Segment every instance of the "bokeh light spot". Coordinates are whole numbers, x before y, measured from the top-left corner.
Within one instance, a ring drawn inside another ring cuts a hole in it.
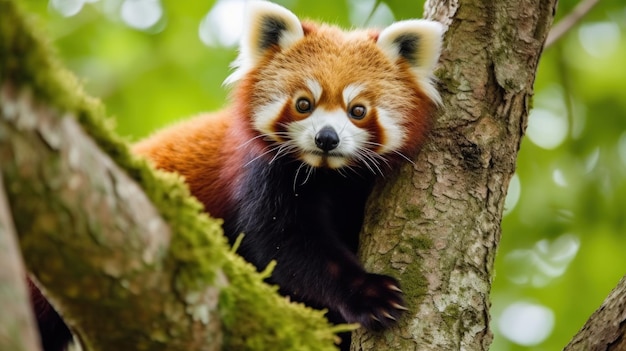
[[[562,187],[567,187],[568,183],[562,170],[558,169],[555,169],[552,174],[553,181],[559,186]]]
[[[565,115],[558,114],[546,109],[537,108],[531,111],[527,131],[527,135],[532,142],[538,146],[545,149],[553,149],[559,146],[566,138],[568,130],[568,122]]]
[[[554,327],[554,314],[552,310],[542,305],[522,301],[518,301],[511,304],[504,309],[498,321],[498,326],[501,333],[508,339],[517,344],[525,346],[534,346],[540,344],[551,334]]]
[[[50,0],[49,4],[54,10],[60,14],[65,17],[70,17],[75,15],[79,13],[82,9],[85,3],[85,0]]]
[[[598,162],[600,158],[600,148],[596,147],[593,152],[591,152],[585,160],[585,170],[588,174],[589,173],[595,169],[598,164]]]
[[[163,9],[160,2],[157,0],[125,0],[121,7],[121,19],[129,26],[136,29],[144,30],[148,29],[157,24],[163,15]]]
[[[244,13],[246,2],[242,0],[219,0],[203,19],[200,24],[198,30],[198,34],[202,42],[208,46],[216,46],[233,47],[237,44],[242,34],[243,29]]]
[[[544,239],[539,241],[530,249],[517,249],[512,251],[505,256],[505,265],[508,279],[514,283],[520,285],[531,285],[535,287],[542,287],[547,285],[554,279],[564,274],[572,260],[574,259],[580,247],[580,240],[576,235],[570,234],[564,234],[553,240]]]
[[[589,55],[600,58],[612,55],[618,48],[620,40],[620,28],[616,23],[610,22],[596,22],[582,25],[578,31],[578,35],[581,46]]]

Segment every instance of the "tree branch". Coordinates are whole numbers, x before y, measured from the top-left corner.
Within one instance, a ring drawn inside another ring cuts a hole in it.
[[[605,300],[597,311],[595,311],[583,327],[573,338],[563,351],[617,351],[626,349],[626,277],[625,275]]]
[[[547,38],[544,47],[547,48],[553,45],[557,41],[566,33],[578,23],[586,14],[592,10],[594,6],[598,4],[600,0],[582,0],[569,14],[554,25]]]
[[[26,286],[26,272],[20,255],[5,193],[2,173],[0,173],[0,268],[0,306],[2,306],[2,313],[0,313],[0,350],[31,351],[41,350],[38,346],[39,338],[30,303],[28,299],[28,292]]]

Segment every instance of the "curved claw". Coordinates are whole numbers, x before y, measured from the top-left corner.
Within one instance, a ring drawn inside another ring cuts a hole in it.
[[[387,286],[389,290],[395,291],[401,293],[402,293],[402,291],[398,286],[391,284],[390,284]]]
[[[383,314],[382,312],[383,316],[389,319],[396,321],[397,319],[391,315],[387,312],[383,312]]]
[[[394,302],[393,304],[392,302],[392,307],[398,310],[405,311],[409,311],[407,310],[409,309],[404,306]]]

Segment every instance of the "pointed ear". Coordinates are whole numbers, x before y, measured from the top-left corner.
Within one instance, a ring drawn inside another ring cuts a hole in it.
[[[378,47],[389,57],[392,62],[396,63],[401,59],[405,60],[411,67],[415,77],[426,94],[436,103],[441,103],[441,98],[433,82],[434,77],[433,72],[441,51],[442,43],[443,28],[441,24],[437,22],[426,20],[407,20],[397,22],[382,30],[378,37],[377,42]]]
[[[382,51],[394,62],[401,58],[407,61],[416,72],[423,75],[430,76],[439,57],[441,49],[443,29],[441,24],[437,22],[426,20],[407,20],[394,23],[382,31],[378,37],[377,44]]]
[[[244,28],[239,50],[239,55],[233,65],[237,70],[224,82],[227,84],[237,81],[259,62],[270,49],[277,47],[281,50],[286,49],[305,36],[304,32],[300,21],[297,16],[282,6],[267,1],[253,0],[248,2],[248,7],[244,22]]]
[[[263,56],[264,53],[273,46],[276,45],[283,49],[287,48],[304,36],[303,28],[298,18],[293,13],[281,6],[267,1],[250,1],[247,24],[242,42],[242,50],[245,45],[250,53],[257,59]]]

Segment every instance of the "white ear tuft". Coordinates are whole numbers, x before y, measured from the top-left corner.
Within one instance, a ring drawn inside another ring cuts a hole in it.
[[[394,23],[382,31],[378,37],[377,44],[382,51],[394,62],[403,59],[411,66],[416,77],[426,92],[434,101],[439,102],[440,98],[432,82],[434,68],[438,60],[441,51],[443,28],[441,24],[437,22],[426,20],[407,20]]]
[[[267,1],[253,0],[248,2],[248,7],[244,22],[244,28],[239,50],[239,56],[231,65],[237,69],[226,79],[225,84],[231,84],[238,80],[243,76],[262,59],[269,49],[276,46],[283,50],[289,47],[299,40],[304,37],[303,29],[300,21],[295,14],[281,6]]]

